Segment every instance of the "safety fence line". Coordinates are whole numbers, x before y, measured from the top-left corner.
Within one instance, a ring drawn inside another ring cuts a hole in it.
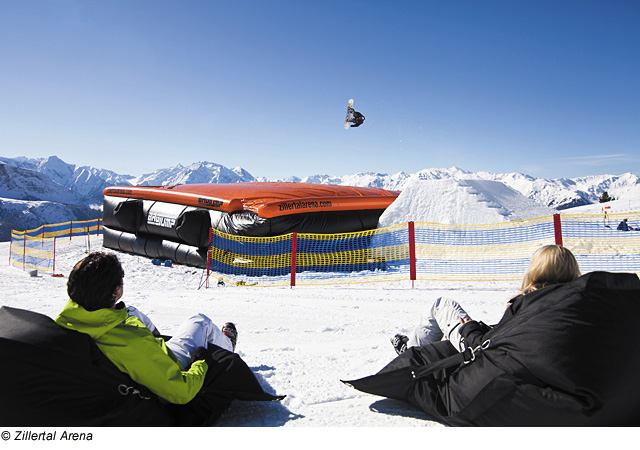
[[[516,281],[521,279],[535,250],[544,244],[564,245],[575,254],[583,272],[598,270],[640,273],[640,232],[617,231],[617,223],[626,217],[636,224],[640,221],[640,213],[602,215],[598,214],[556,215],[524,220],[482,225],[460,225],[413,222],[368,231],[330,235],[293,233],[281,236],[265,238],[227,235],[216,230],[211,230],[211,245],[208,252],[207,275],[218,278],[219,282],[248,285],[283,286],[362,283],[396,281],[461,281]]]
[[[324,234],[293,233],[281,236],[261,238],[228,235],[211,229],[211,245],[207,254],[207,271],[222,281],[242,285],[318,285],[416,280],[441,281],[515,281],[522,277],[535,250],[542,245],[556,243],[571,249],[576,256],[583,272],[599,270],[640,273],[640,232],[619,231],[616,224],[627,217],[632,228],[639,229],[640,213],[608,214],[556,215],[518,221],[483,225],[460,225],[413,222],[358,233]],[[86,236],[90,252],[90,233],[101,234],[101,218],[88,221],[74,221],[42,226],[33,230],[11,232],[10,265],[55,272],[56,239],[67,238],[71,239]]]
[[[87,237],[87,247],[90,252],[90,241],[88,237],[92,234],[99,235],[102,229],[101,218],[84,221],[72,221],[55,224],[45,224],[35,229],[23,231],[12,230],[9,257],[9,264],[18,267],[22,267],[25,272],[27,268],[38,270],[44,272],[51,272],[55,276],[56,245],[59,240],[65,238],[73,239]]]

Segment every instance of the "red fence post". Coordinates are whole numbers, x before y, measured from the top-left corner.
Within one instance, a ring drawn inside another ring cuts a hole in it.
[[[211,249],[212,235],[212,230],[210,227],[209,232],[209,243],[207,251],[207,263],[206,280],[205,287],[207,290],[209,286],[210,266]]]
[[[291,287],[295,286],[296,263],[297,243],[297,233],[294,232],[292,235],[292,239],[291,260],[291,280],[290,285]]]
[[[560,214],[554,214],[554,226],[555,240],[555,244],[560,246],[564,245],[563,244]]]
[[[56,236],[54,236],[53,251],[53,270],[52,275],[55,275],[55,268],[56,250]]]
[[[410,279],[412,282],[412,288],[416,279],[416,265],[415,242],[415,235],[414,222],[408,222],[409,242],[409,248],[410,270]]]

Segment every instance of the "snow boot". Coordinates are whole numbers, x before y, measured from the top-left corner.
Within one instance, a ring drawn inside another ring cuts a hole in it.
[[[232,344],[233,349],[234,353],[235,351],[238,335],[238,333],[234,323],[230,322],[226,322],[228,323],[225,323],[221,330],[224,335],[228,337]]]
[[[407,350],[407,343],[410,339],[405,335],[397,334],[391,339],[391,343],[394,349],[398,355],[399,355]]]

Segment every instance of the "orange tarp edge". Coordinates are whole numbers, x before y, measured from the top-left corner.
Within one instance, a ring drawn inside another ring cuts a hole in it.
[[[197,184],[166,186],[115,186],[107,188],[103,191],[104,195],[161,201],[218,210],[230,213],[243,210],[255,211],[261,217],[268,218],[298,213],[376,209],[385,209],[396,199],[400,192],[375,188],[342,186],[307,183],[235,183],[231,184]]]

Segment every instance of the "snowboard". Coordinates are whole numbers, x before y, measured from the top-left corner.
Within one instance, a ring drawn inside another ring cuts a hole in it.
[[[344,126],[345,129],[349,129],[350,125],[349,119],[350,119],[352,107],[353,107],[354,101],[355,100],[351,99],[348,102],[348,106],[347,111],[346,118]]]

